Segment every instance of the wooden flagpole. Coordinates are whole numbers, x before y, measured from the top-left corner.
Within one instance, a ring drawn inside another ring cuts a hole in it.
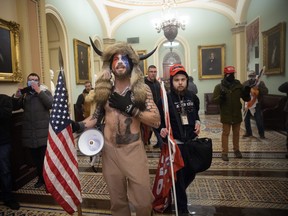
[[[77,205],[78,216],[82,216],[82,211],[81,202],[78,207]]]

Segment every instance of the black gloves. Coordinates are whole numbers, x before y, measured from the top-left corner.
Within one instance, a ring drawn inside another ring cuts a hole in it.
[[[251,99],[250,96],[251,87],[249,86],[244,86],[243,89],[243,96],[248,99],[250,100]]]
[[[135,108],[135,104],[132,102],[131,97],[131,91],[128,91],[125,96],[122,96],[115,92],[111,94],[110,98],[109,99],[109,105],[114,108],[119,110],[120,111],[125,113],[129,116],[132,116],[133,114],[133,109]]]
[[[221,89],[220,95],[220,99],[221,101],[225,101],[226,99],[226,94],[225,90]]]
[[[81,133],[84,129],[84,123],[82,122],[76,122],[72,120],[69,121],[71,121],[72,131],[73,133],[78,132],[76,133]]]
[[[251,87],[247,85],[248,86],[244,86],[244,93],[246,94],[250,94]]]

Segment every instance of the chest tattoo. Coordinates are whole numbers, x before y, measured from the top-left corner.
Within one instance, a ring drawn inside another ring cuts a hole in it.
[[[128,118],[124,120],[125,126],[125,128],[123,129],[121,128],[119,120],[117,126],[118,128],[116,134],[116,144],[129,144],[138,140],[140,135],[139,133],[132,134],[131,131],[132,118]],[[123,131],[122,133],[120,132]]]

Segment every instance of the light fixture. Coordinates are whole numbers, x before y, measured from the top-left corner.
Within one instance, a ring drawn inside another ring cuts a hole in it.
[[[175,47],[179,46],[179,42],[175,41],[171,42],[169,42],[163,43],[164,48],[165,47],[169,47],[167,48],[171,47]]]
[[[175,7],[176,9],[176,1],[174,0],[163,0],[162,9],[162,18],[159,20],[154,22],[155,28],[159,34],[163,29],[164,35],[168,41],[173,42],[174,40],[177,36],[178,32],[178,28],[180,28],[185,31],[186,20],[185,18],[181,18],[177,19],[176,12]]]

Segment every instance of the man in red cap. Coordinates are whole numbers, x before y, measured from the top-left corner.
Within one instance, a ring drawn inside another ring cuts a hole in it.
[[[178,210],[179,215],[183,216],[190,215],[187,207],[187,199],[186,188],[191,184],[195,177],[195,173],[193,173],[189,167],[189,156],[187,151],[185,147],[185,143],[189,140],[196,138],[200,132],[200,119],[198,114],[199,108],[199,98],[195,94],[188,90],[188,75],[184,67],[180,64],[175,64],[170,67],[170,84],[171,90],[168,96],[168,102],[170,119],[170,123],[174,139],[179,147],[184,163],[185,164],[183,168],[177,171],[177,180],[175,185],[176,189],[177,202]],[[168,134],[168,130],[165,124],[165,118],[162,107],[162,104],[158,104],[158,108],[161,116],[161,124],[159,128],[160,134],[163,138],[166,138]]]
[[[222,79],[221,83],[216,85],[214,89],[213,96],[213,100],[220,105],[220,120],[222,124],[222,161],[229,161],[228,154],[228,140],[230,132],[231,126],[233,133],[233,147],[234,153],[236,158],[242,158],[242,155],[239,149],[239,139],[240,127],[242,120],[242,114],[241,110],[242,106],[240,99],[242,98],[245,102],[250,100],[250,87],[245,85],[245,87],[241,84],[239,80],[235,79],[235,68],[232,66],[226,66],[224,69],[224,79]]]

